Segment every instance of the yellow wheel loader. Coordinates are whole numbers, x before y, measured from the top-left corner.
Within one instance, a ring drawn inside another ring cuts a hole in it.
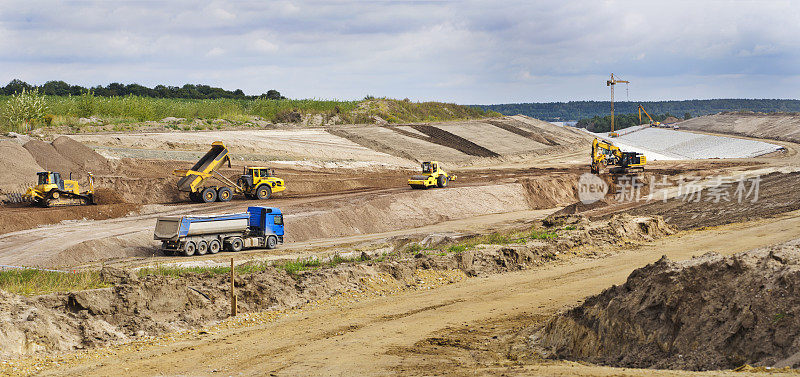
[[[228,150],[222,141],[213,142],[211,148],[190,170],[175,170],[173,174],[182,178],[178,182],[178,191],[189,192],[189,197],[192,201],[206,203],[217,201],[224,202],[230,201],[234,194],[242,194],[249,199],[268,199],[273,193],[285,190],[284,180],[274,176],[273,170],[265,167],[245,167],[242,175],[234,182],[218,172],[216,170],[226,162],[231,166]],[[205,186],[207,178],[213,178],[219,181],[223,185]]]
[[[428,161],[421,164],[423,175],[417,175],[413,176],[408,180],[408,184],[414,189],[426,189],[432,187],[437,187],[441,188],[446,187],[449,181],[455,181],[457,177],[454,175],[450,175],[441,169],[438,162],[434,161]]]
[[[608,171],[613,174],[627,174],[633,171],[643,171],[646,163],[646,158],[643,154],[636,152],[624,152],[618,147],[608,142],[595,138],[592,144],[591,159],[592,157],[591,168],[591,172],[595,174],[599,174],[604,166],[612,166]]]
[[[94,182],[92,173],[88,173],[88,179],[89,187],[88,191],[81,193],[78,182],[70,179],[64,180],[58,172],[52,172],[46,171],[37,173],[38,179],[38,184],[28,189],[24,197],[26,201],[30,201],[38,205],[45,207],[81,205],[89,205],[96,204],[94,198]]]

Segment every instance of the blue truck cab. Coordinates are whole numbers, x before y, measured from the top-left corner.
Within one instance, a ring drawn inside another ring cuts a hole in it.
[[[249,215],[249,226],[252,232],[256,233],[255,236],[264,236],[273,235],[277,236],[280,242],[283,243],[284,229],[283,215],[280,209],[275,207],[250,206],[247,211]]]
[[[214,254],[224,250],[237,252],[245,248],[260,248],[275,249],[279,243],[284,243],[284,227],[283,214],[279,208],[271,207],[252,206],[244,213],[200,216],[168,216],[158,218],[153,238],[162,242],[162,250],[165,254],[202,255],[208,253]]]

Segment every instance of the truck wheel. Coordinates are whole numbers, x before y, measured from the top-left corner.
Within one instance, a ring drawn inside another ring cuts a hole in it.
[[[262,185],[257,188],[256,195],[256,197],[260,200],[264,200],[268,199],[271,195],[271,188],[267,185]]]
[[[218,253],[221,249],[221,244],[219,240],[212,240],[212,241],[208,243],[208,252],[212,254],[214,254]]]
[[[187,256],[191,256],[195,254],[197,248],[195,243],[192,241],[190,241],[185,244],[183,255]]]
[[[216,201],[217,195],[217,191],[213,188],[210,187],[203,189],[201,193],[201,201],[204,203],[210,203]]]
[[[197,245],[197,254],[200,255],[205,255],[208,251],[208,243],[205,241],[200,241]]]
[[[447,183],[446,182],[446,178],[442,175],[441,175],[437,177],[437,187],[441,188],[446,187]]]
[[[242,250],[244,245],[243,246],[243,241],[240,237],[235,237],[230,240],[230,250],[233,252],[238,252]]]
[[[273,236],[269,236],[267,239],[266,245],[267,249],[272,249],[276,248],[277,244],[277,237]]]
[[[231,200],[233,193],[232,195],[232,190],[228,187],[221,187],[217,192],[217,199],[221,202],[227,202]]]

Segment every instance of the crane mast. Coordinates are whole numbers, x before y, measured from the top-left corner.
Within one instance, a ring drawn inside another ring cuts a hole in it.
[[[615,127],[614,104],[614,88],[616,84],[623,83],[628,84],[630,81],[620,80],[616,79],[613,73],[611,75],[611,79],[607,81],[607,86],[610,86],[611,90],[611,129],[609,135],[612,137],[617,136],[615,132]]]

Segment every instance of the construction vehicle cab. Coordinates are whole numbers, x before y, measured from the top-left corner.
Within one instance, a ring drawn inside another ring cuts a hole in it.
[[[245,196],[251,199],[267,199],[275,192],[283,191],[285,188],[283,180],[275,176],[273,169],[262,167],[245,167],[242,175],[237,181],[238,185]]]
[[[439,163],[436,161],[426,161],[421,164],[422,172],[425,175],[417,175],[413,176],[408,180],[408,184],[415,189],[423,189],[431,187],[438,187],[442,188],[447,186],[448,182],[456,180],[456,175],[450,175],[441,169]]]
[[[37,173],[38,180],[37,185],[28,189],[25,195],[26,199],[34,203],[45,207],[73,205],[82,205],[95,204],[94,197],[94,183],[92,174],[88,172],[89,190],[81,194],[78,182],[70,179],[64,180],[58,172],[45,171]]]
[[[614,166],[608,170],[613,174],[626,174],[632,171],[639,170],[643,171],[646,163],[646,158],[643,154],[636,152],[624,152],[618,147],[608,142],[595,138],[592,144],[591,159],[591,169],[592,173],[599,174],[604,166]]]

